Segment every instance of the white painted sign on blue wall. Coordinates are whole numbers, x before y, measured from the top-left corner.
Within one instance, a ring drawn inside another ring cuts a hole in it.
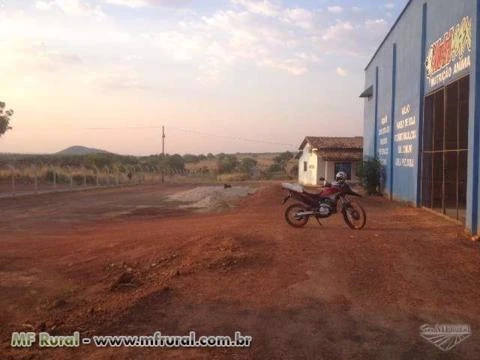
[[[379,159],[382,165],[387,165],[387,157],[389,153],[388,140],[388,134],[389,136],[391,129],[388,121],[388,117],[389,116],[385,115],[381,118],[380,123],[380,129],[378,130],[379,140],[380,145],[378,149],[378,151]]]
[[[417,132],[416,128],[417,120],[417,116],[411,113],[411,104],[407,104],[401,107],[401,118],[395,122],[395,128],[396,132],[394,137],[394,141],[397,147],[397,156],[395,160],[395,167],[404,167],[411,168],[415,167],[414,148],[414,144],[417,138]]]

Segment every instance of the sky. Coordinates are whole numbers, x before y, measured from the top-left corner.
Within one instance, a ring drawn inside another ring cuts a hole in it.
[[[364,89],[364,68],[406,3],[406,0],[96,0],[0,0],[0,100],[15,111],[12,121],[13,130],[0,137],[0,152],[33,153],[51,153],[73,145],[91,146],[122,154],[143,155],[161,153],[161,126],[166,128],[166,153],[268,152],[296,150],[305,136],[357,136],[363,133],[363,101],[358,96]]]

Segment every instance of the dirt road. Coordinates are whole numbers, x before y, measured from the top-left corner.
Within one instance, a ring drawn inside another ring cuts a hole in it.
[[[282,191],[278,185],[263,186],[255,194],[241,200],[234,210],[211,214],[198,214],[188,210],[174,210],[164,205],[164,196],[189,187],[182,186],[103,190],[0,200],[0,314],[1,358],[32,359],[322,359],[478,359],[480,355],[480,265],[479,246],[465,239],[460,227],[422,210],[404,207],[376,197],[362,200],[369,216],[367,226],[361,233],[349,230],[339,217],[326,220],[322,228],[312,221],[303,229],[290,228],[282,219]],[[99,349],[91,345],[69,350],[10,349],[10,332],[46,330],[53,334],[69,334],[77,330],[84,335],[149,335],[158,330],[168,335],[183,335],[192,330],[205,335],[232,335],[237,330],[254,338],[250,349]],[[442,352],[419,336],[419,327],[426,323],[470,324],[473,335],[448,353]]]

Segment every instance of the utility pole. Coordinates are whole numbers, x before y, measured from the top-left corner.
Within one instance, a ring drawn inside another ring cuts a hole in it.
[[[166,127],[162,126],[162,163],[163,161],[162,168],[162,184],[164,184],[164,179],[165,163],[166,165],[165,158],[165,136],[166,138],[165,132],[165,128]]]

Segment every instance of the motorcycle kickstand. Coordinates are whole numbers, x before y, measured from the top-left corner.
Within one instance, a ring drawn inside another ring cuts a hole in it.
[[[316,221],[318,222],[319,226],[323,226],[323,225],[320,221],[318,217],[316,217]]]

